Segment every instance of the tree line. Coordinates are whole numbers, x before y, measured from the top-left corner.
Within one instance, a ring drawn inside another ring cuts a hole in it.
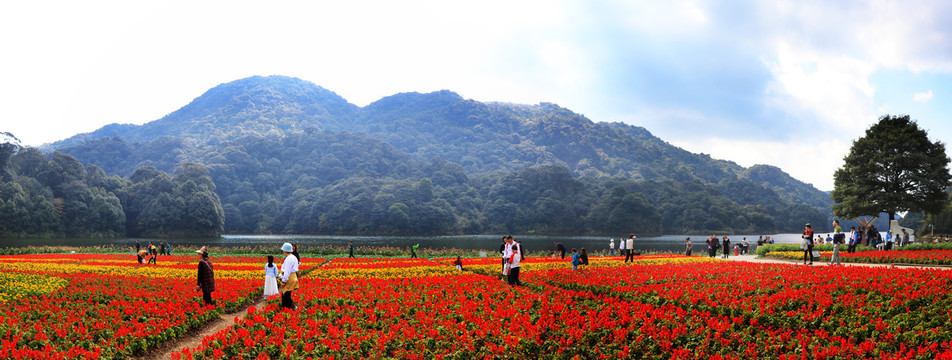
[[[471,174],[463,166],[438,157],[423,162],[383,141],[359,133],[318,131],[275,138],[251,136],[198,150],[183,150],[174,139],[163,138],[154,143],[130,143],[118,138],[105,138],[71,150],[89,160],[108,153],[112,163],[128,168],[135,164],[152,164],[160,169],[173,167],[170,160],[184,158],[206,165],[225,213],[225,233],[375,235],[424,235],[505,233],[584,235],[614,235],[634,231],[644,234],[679,233],[722,233],[796,231],[806,222],[824,223],[827,216],[811,206],[788,203],[768,188],[736,175],[711,185],[696,179],[677,180],[673,179],[648,180],[619,177],[589,176],[577,177],[562,164],[533,165],[517,171],[499,171]],[[745,199],[742,205],[732,198]]]
[[[139,168],[130,177],[108,176],[98,165],[85,166],[74,157],[60,152],[45,154],[35,148],[19,146],[18,142],[8,141],[0,144],[0,237],[109,237],[132,236],[155,237],[219,237],[223,229],[224,214],[212,180],[203,166],[192,163],[182,163],[176,168],[174,176],[149,166]]]

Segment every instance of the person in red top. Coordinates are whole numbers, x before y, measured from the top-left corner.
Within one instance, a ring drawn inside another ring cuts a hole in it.
[[[809,265],[813,264],[812,256],[812,252],[814,245],[813,238],[814,232],[812,228],[810,223],[805,224],[805,229],[802,236],[803,240],[803,244],[801,247],[804,251],[804,264],[806,265],[809,259]]]

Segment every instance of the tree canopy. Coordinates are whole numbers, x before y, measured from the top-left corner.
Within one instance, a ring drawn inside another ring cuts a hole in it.
[[[849,153],[844,159],[844,165],[834,173],[834,189],[830,195],[836,203],[833,207],[835,215],[846,218],[883,213],[889,214],[889,220],[893,220],[897,212],[913,211],[938,212],[947,202],[946,190],[952,182],[948,166],[950,161],[942,142],[929,140],[926,131],[920,128],[908,115],[898,116],[885,115],[865,132],[864,136],[854,141]]]

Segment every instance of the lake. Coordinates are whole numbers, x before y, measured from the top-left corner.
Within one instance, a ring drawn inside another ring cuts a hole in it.
[[[345,246],[352,240],[356,246],[371,246],[408,247],[415,243],[419,243],[421,247],[428,248],[484,249],[489,250],[498,249],[502,235],[423,236],[411,237],[379,236],[323,236],[301,235],[226,235],[219,239],[138,239],[143,246],[151,242],[168,242],[175,245],[203,245],[227,247],[260,246],[279,246],[285,242],[297,243],[304,247],[328,245],[335,246]],[[554,242],[560,242],[569,249],[583,247],[590,251],[595,251],[608,249],[610,237],[517,235],[513,237],[530,251],[555,249]],[[0,239],[0,247],[51,246],[93,246],[106,245],[133,246],[137,238],[101,239]],[[638,237],[635,242],[635,248],[639,250],[674,251],[679,252],[684,250],[684,240],[689,235],[662,235],[664,236]],[[768,236],[775,239],[776,243],[800,243],[800,234],[773,234]],[[759,235],[728,235],[733,244],[738,244],[745,236],[751,245],[751,252],[757,247],[756,241]],[[691,235],[695,252],[706,251],[705,236]],[[620,238],[615,238],[616,249]]]

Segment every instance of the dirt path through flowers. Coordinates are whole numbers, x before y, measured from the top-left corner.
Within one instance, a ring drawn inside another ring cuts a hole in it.
[[[200,346],[205,337],[216,333],[231,326],[236,318],[247,316],[248,308],[252,306],[260,308],[265,302],[264,296],[258,298],[255,302],[243,307],[240,311],[222,315],[216,320],[211,321],[200,328],[190,331],[182,337],[166,343],[159,348],[152,350],[148,354],[132,359],[145,360],[163,360],[172,359],[171,355],[175,352],[179,352],[185,348],[194,348]]]

